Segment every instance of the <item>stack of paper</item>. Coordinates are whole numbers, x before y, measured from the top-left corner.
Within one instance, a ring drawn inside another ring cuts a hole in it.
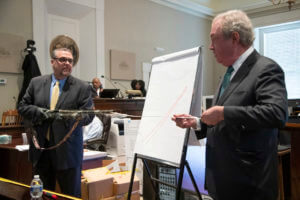
[[[83,160],[88,160],[92,159],[101,158],[107,156],[107,152],[97,151],[93,151],[89,150],[85,151],[87,150],[84,151]]]

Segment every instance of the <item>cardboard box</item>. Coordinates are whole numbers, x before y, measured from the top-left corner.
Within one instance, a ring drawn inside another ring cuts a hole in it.
[[[113,190],[113,194],[115,195],[119,195],[128,193],[131,176],[131,171],[127,171],[127,172],[114,173],[110,174],[114,177]],[[139,180],[136,175],[134,178],[133,186],[132,187],[132,191],[138,191],[139,189]]]
[[[81,183],[82,197],[85,200],[97,200],[99,199],[113,196],[113,181],[114,179],[111,174],[107,173],[109,172],[107,168],[103,167],[104,168],[97,168],[83,171],[83,178]]]
[[[126,164],[126,162],[122,162],[122,161],[120,162],[119,156],[118,159],[114,160],[102,160],[103,167],[104,165],[111,173],[115,172],[119,172],[128,171]]]
[[[110,164],[114,162],[116,160],[102,160],[102,166],[105,167]]]

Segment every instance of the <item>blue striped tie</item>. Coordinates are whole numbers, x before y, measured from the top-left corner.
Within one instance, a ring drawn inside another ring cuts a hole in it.
[[[225,90],[229,84],[230,83],[230,79],[231,75],[234,70],[232,66],[229,66],[224,76],[222,84],[220,91],[219,97],[221,97]]]

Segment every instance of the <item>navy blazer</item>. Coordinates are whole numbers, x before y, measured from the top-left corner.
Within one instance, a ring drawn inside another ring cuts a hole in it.
[[[38,108],[45,108],[49,109],[50,105],[50,95],[51,75],[44,75],[32,79],[24,96],[18,107],[19,113],[26,119],[28,119],[35,123],[41,118],[41,114],[38,110]],[[83,155],[83,146],[82,125],[88,125],[92,120],[94,116],[87,116],[73,132],[66,142],[65,142],[60,146],[52,151],[56,153],[52,154],[51,161],[58,170],[61,170],[81,166]],[[69,76],[66,81],[60,95],[55,109],[77,110],[86,109],[92,109],[93,105],[90,86],[86,83],[72,76]],[[59,120],[48,121],[44,121],[39,125],[35,127],[37,134],[37,138],[39,142],[40,146],[44,146],[47,132],[50,126],[51,133],[50,138],[50,144],[51,146],[61,141],[71,128],[74,122],[71,120],[63,120]],[[31,140],[30,144],[29,157],[35,167],[41,155],[41,151],[36,149]]]
[[[255,50],[245,61],[238,70],[221,97],[218,99],[218,91],[215,96],[214,105],[224,106],[224,120],[212,127],[208,127],[203,123],[201,131],[195,133],[199,139],[207,136],[206,157],[206,186],[211,196],[218,200],[223,199],[242,200],[266,200],[277,199],[278,190],[277,183],[277,136],[278,128],[284,127],[287,117],[287,94],[284,79],[284,73],[278,64],[271,60],[260,55]]]

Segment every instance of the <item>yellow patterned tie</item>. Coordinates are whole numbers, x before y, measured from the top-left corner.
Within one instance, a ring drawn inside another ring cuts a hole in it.
[[[52,93],[50,105],[50,110],[54,110],[56,106],[58,100],[59,94],[59,81],[56,81],[56,82],[52,90]],[[49,127],[46,137],[48,140],[49,142],[50,138],[50,127]]]
[[[53,87],[51,99],[50,106],[50,110],[54,110],[58,100],[59,94],[59,81],[56,81],[55,86]]]

